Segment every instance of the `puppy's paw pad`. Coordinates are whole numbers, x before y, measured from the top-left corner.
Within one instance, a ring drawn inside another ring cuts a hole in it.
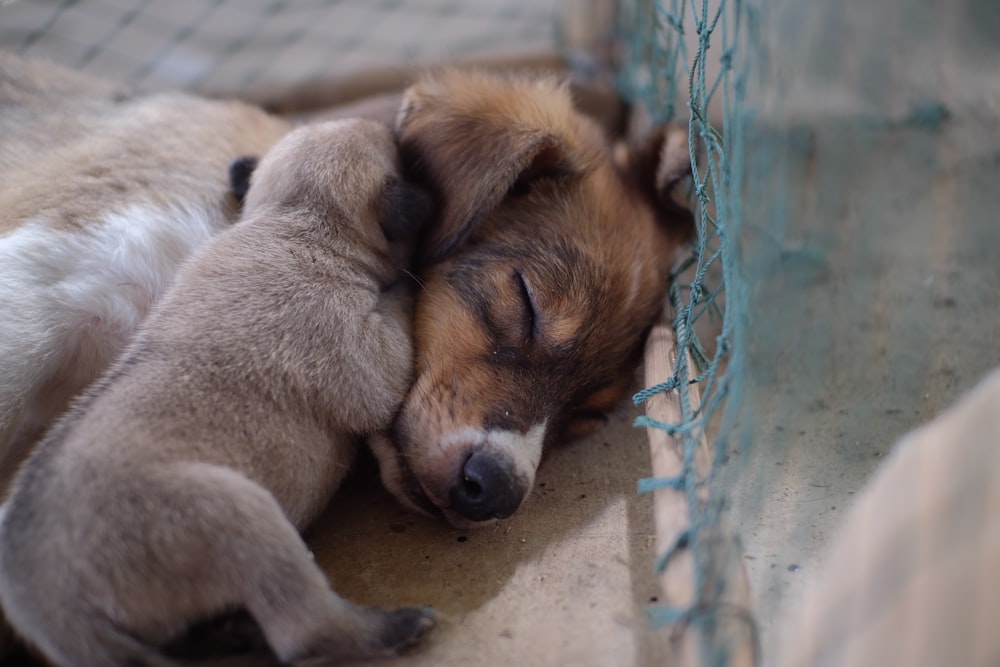
[[[387,612],[380,639],[384,647],[391,652],[396,652],[419,643],[437,624],[436,613],[430,607],[415,607],[413,608],[403,608]]]

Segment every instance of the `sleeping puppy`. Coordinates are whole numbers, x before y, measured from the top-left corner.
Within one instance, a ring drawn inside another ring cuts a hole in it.
[[[239,155],[260,155],[289,130],[288,124],[244,103],[207,100],[176,92],[135,95],[124,87],[61,68],[0,52],[0,417],[0,480],[17,464],[75,397],[109,367],[173,277],[178,265],[190,252],[237,219],[239,211],[226,180],[226,167]]]
[[[271,652],[284,664],[308,665],[389,655],[421,638],[434,624],[433,612],[417,607],[388,612],[355,606],[336,595],[298,534],[327,503],[354,458],[357,438],[388,426],[411,382],[410,297],[400,278],[415,231],[431,213],[428,195],[399,179],[396,149],[388,127],[355,119],[296,129],[267,153],[253,174],[242,220],[196,251],[122,356],[55,427],[20,471],[0,524],[0,604],[16,631],[58,666],[175,664],[162,650],[203,620],[242,612],[254,620]]]
[[[679,128],[659,132],[635,153],[622,153],[618,160],[598,125],[575,109],[567,85],[551,79],[501,77],[469,71],[446,70],[417,83],[405,93],[396,130],[405,169],[433,191],[441,208],[440,219],[424,238],[421,254],[422,290],[418,298],[414,334],[416,378],[390,434],[371,439],[385,485],[408,507],[445,517],[455,525],[479,524],[512,515],[527,496],[546,445],[591,431],[630,389],[648,331],[663,306],[678,248],[694,232],[691,212],[674,201],[676,184],[690,172],[687,133]]]

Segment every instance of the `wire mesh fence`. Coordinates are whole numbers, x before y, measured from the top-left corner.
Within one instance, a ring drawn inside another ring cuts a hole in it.
[[[791,626],[808,581],[819,577],[831,534],[858,492],[903,434],[936,415],[998,363],[1000,276],[987,248],[995,248],[1000,114],[1000,8],[987,0],[971,0],[947,6],[926,0],[854,1],[821,6],[795,0],[760,2],[625,2],[623,89],[647,104],[656,119],[689,118],[701,225],[693,266],[673,287],[678,345],[689,348],[694,364],[679,363],[676,372],[637,400],[661,390],[678,394],[685,415],[676,423],[654,424],[684,438],[686,464],[706,426],[715,443],[716,466],[706,479],[693,474],[689,464],[679,478],[649,481],[648,487],[706,488],[708,500],[689,494],[691,534],[682,534],[661,564],[685,550],[694,550],[698,592],[711,574],[712,560],[699,550],[698,534],[710,535],[714,521],[725,514],[740,526],[765,656],[775,656],[797,640],[780,629]],[[687,608],[662,607],[660,617],[676,624],[714,623],[720,610],[709,595]],[[872,618],[901,603],[889,567],[880,593],[856,592],[852,600],[876,600]],[[701,338],[697,315],[719,316],[721,335]],[[847,620],[854,633],[825,638],[829,645],[848,645],[869,629]],[[691,378],[707,393],[700,409],[687,406]],[[709,664],[732,664],[721,643],[708,646]],[[884,638],[909,656],[922,639]],[[959,612],[966,628],[982,623],[971,606]],[[951,528],[983,519],[970,514],[947,519]],[[970,633],[968,646],[983,646],[990,638]],[[886,517],[905,509],[886,506]],[[712,423],[712,407],[724,406]],[[973,469],[976,461],[953,462]],[[853,595],[846,580],[841,595]]]
[[[639,491],[671,488],[683,492],[687,506],[687,526],[659,558],[656,566],[663,572],[682,551],[693,556],[693,598],[681,607],[671,599],[651,609],[652,618],[661,623],[696,628],[701,644],[699,664],[731,664],[737,648],[717,636],[719,615],[729,613],[725,602],[728,584],[716,551],[724,502],[716,474],[731,454],[730,441],[741,393],[746,316],[744,279],[740,265],[743,121],[746,66],[740,48],[745,10],[743,3],[724,0],[620,2],[621,85],[625,95],[648,110],[652,125],[670,121],[687,122],[693,177],[692,198],[698,233],[689,260],[679,268],[671,289],[678,360],[671,376],[635,395],[637,405],[661,393],[676,395],[680,408],[677,422],[664,422],[648,416],[637,419],[637,425],[663,430],[683,442],[683,459],[678,476],[640,480]],[[707,471],[699,469],[695,460],[706,436],[712,438],[714,458]],[[699,397],[691,396],[697,385]]]

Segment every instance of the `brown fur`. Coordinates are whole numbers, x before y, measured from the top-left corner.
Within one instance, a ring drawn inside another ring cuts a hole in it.
[[[504,78],[464,71],[443,71],[409,89],[400,112],[397,132],[406,168],[435,191],[443,213],[422,246],[423,285],[415,323],[416,378],[389,441],[377,437],[372,443],[383,462],[383,480],[407,504],[461,524],[505,516],[514,511],[529,491],[540,456],[538,438],[547,443],[586,432],[623,397],[631,383],[645,335],[662,306],[677,247],[693,230],[690,213],[677,208],[670,196],[674,184],[689,171],[686,135],[681,129],[660,133],[646,151],[627,164],[615,165],[610,148],[598,126],[575,110],[566,86],[551,79]]]
[[[159,651],[182,636],[192,623],[237,610],[253,618],[276,657],[286,664],[325,664],[339,659],[385,656],[419,639],[433,624],[433,614],[421,608],[387,612],[356,607],[335,595],[298,534],[327,503],[354,457],[358,437],[387,427],[411,382],[410,295],[399,282],[406,254],[390,245],[385,233],[407,240],[429,210],[424,194],[399,182],[396,152],[389,129],[369,121],[344,121],[298,129],[269,151],[253,175],[242,222],[209,241],[186,265],[122,357],[59,424],[22,469],[0,524],[0,603],[13,627],[57,665],[174,664]]]

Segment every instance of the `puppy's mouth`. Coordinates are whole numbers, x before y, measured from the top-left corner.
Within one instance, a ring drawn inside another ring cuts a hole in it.
[[[410,501],[420,510],[428,514],[437,518],[446,518],[444,509],[432,500],[431,496],[420,482],[415,475],[404,462],[400,462],[401,483],[406,494]]]
[[[414,511],[442,519],[456,528],[473,528],[493,524],[497,519],[491,517],[476,521],[450,508],[448,503],[437,500],[434,494],[428,491],[407,464],[405,458],[396,448],[389,434],[382,433],[370,436],[368,443],[379,464],[381,478],[383,485],[400,503]]]
[[[497,518],[490,518],[483,520],[473,520],[445,507],[434,500],[432,495],[427,490],[412,471],[401,462],[400,471],[402,475],[402,483],[410,503],[419,510],[433,517],[443,519],[453,527],[466,529],[471,528],[485,527],[496,522]]]
[[[383,485],[399,502],[415,511],[439,518],[446,518],[444,511],[438,504],[434,502],[405,461],[405,457],[397,450],[389,433],[377,433],[368,437],[368,444],[378,462]]]

